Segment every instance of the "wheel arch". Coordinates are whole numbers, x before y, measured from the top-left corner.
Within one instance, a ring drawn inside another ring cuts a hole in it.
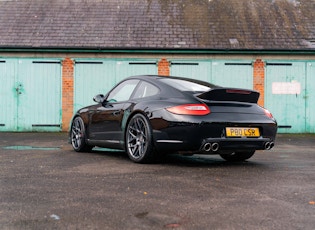
[[[69,136],[70,138],[70,134],[73,123],[75,119],[75,118],[80,117],[81,117],[81,120],[82,118],[84,125],[84,129],[85,127],[87,137],[89,136],[88,123],[88,116],[85,114],[79,113],[75,113],[77,114],[74,114],[71,120],[69,128]]]
[[[86,125],[83,118],[78,114],[77,114],[72,118],[69,134],[69,143],[71,143],[73,147],[74,150],[78,152],[86,152],[91,151],[91,149],[95,146],[89,145],[89,144],[87,140],[88,138],[86,130]]]
[[[126,143],[126,137],[127,127],[129,123],[132,118],[133,117],[137,114],[141,114],[147,119],[149,124],[152,131],[153,133],[152,125],[150,121],[150,119],[148,115],[149,113],[150,115],[150,112],[146,112],[142,110],[138,109],[136,110],[135,110],[131,112],[126,120],[127,121],[123,124],[124,130],[124,143]],[[153,141],[152,143],[154,146],[155,148],[155,144]],[[126,146],[123,147],[126,148]]]

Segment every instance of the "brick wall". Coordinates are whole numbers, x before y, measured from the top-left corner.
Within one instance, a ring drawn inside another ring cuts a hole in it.
[[[170,74],[170,66],[168,61],[166,60],[168,59],[162,58],[158,63],[158,75],[165,76],[169,76]]]
[[[264,94],[265,88],[264,84],[265,78],[265,63],[260,59],[256,59],[256,60],[253,65],[253,87],[255,91],[256,89],[259,93],[260,91],[260,97],[258,101],[258,103],[260,106],[264,106]]]
[[[73,106],[74,100],[73,102],[74,88],[74,61],[69,58],[65,58],[62,63],[62,131],[68,131],[70,122],[73,114]]]

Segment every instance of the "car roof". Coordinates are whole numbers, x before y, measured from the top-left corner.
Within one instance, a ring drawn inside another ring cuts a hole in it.
[[[209,82],[199,80],[190,78],[183,77],[171,76],[153,75],[134,75],[136,76],[131,76],[126,79],[141,79],[157,83],[157,82],[161,82],[156,80],[161,79],[175,79],[187,81],[199,84],[208,86],[212,88],[219,88],[220,86],[215,85]]]

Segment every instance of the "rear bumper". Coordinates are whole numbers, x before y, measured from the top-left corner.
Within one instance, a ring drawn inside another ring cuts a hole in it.
[[[194,143],[189,142],[185,142],[178,140],[158,140],[156,143],[157,149],[160,151],[166,150],[171,151],[178,151],[183,153],[187,152],[188,153],[196,153],[215,154],[221,151],[225,151],[260,150],[269,150],[274,147],[274,138],[254,138],[256,139],[250,138],[206,138],[201,140],[199,144],[195,145]]]
[[[217,151],[236,150],[240,151],[245,150],[269,150],[274,147],[274,139],[272,138],[265,138],[259,137],[261,138],[208,138],[204,140],[202,146],[201,144],[200,152],[209,153],[214,153]]]
[[[277,130],[277,125],[272,123],[266,124],[238,124],[242,127],[258,127],[262,136],[258,137],[226,137],[225,132],[226,124],[188,124],[181,123],[181,126],[172,126],[162,130],[154,130],[154,138],[156,147],[158,151],[163,151],[178,152],[215,154],[220,151],[231,151],[254,150],[268,150],[273,147]]]

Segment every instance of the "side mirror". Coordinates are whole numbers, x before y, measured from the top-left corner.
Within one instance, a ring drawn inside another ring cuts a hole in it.
[[[105,96],[103,94],[99,94],[93,97],[93,101],[99,103],[103,103],[105,99]]]

